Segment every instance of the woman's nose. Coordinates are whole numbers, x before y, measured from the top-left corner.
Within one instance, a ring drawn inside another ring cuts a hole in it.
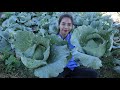
[[[68,27],[69,26],[65,25],[65,28],[68,29]]]

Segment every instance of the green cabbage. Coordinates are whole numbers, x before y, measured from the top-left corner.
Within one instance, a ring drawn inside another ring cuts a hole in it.
[[[39,34],[35,34],[31,32],[25,31],[17,31],[16,35],[15,36],[15,42],[14,40],[15,49],[17,56],[20,56],[22,63],[28,68],[33,69],[35,70],[34,75],[41,78],[46,78],[55,77],[60,73],[61,73],[68,62],[69,59],[68,58],[70,54],[70,52],[67,45],[67,41],[65,41],[60,38],[56,35],[55,34],[44,37],[40,36]]]
[[[71,39],[71,43],[78,48],[79,51],[82,52],[86,53],[86,54],[98,57],[102,57],[107,51],[110,51],[113,44],[113,39],[112,30],[107,31],[103,30],[99,30],[95,29],[90,26],[86,26],[84,25],[79,27],[75,29],[74,29]]]
[[[47,58],[48,59],[50,51],[49,40],[41,36],[35,35],[34,33],[26,31],[18,31],[15,36],[16,36],[16,39],[14,43],[15,45],[16,53],[18,53],[20,55],[21,59],[21,60],[26,67],[31,68],[36,68],[42,65],[48,64],[46,62]]]
[[[35,73],[34,71],[35,76],[42,78],[47,78],[56,77],[60,74],[58,73],[61,73],[68,62],[67,56],[68,58],[69,54],[69,51],[67,47],[67,45],[62,46],[58,46],[54,45],[51,47],[51,51],[50,56],[48,59],[49,62],[48,65],[35,69]]]

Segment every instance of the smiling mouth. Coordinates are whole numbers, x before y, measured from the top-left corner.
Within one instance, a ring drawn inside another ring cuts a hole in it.
[[[69,30],[64,30],[66,32]]]

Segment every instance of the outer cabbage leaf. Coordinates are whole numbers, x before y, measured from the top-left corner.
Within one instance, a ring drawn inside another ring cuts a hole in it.
[[[34,72],[35,76],[42,78],[48,78],[55,77],[59,75],[59,73],[61,73],[68,62],[67,58],[69,55],[69,51],[67,47],[67,45],[63,45],[65,46],[52,46],[50,56],[47,61],[48,61],[48,64],[45,66],[41,67],[37,69],[36,68]]]
[[[52,35],[47,35],[46,38],[48,38],[50,40],[50,44],[53,45],[66,45],[67,43],[67,41],[65,41],[59,37],[55,34],[50,34]]]
[[[0,51],[1,53],[10,51],[12,48],[11,47],[11,43],[10,45],[9,40],[10,36],[8,32],[4,31],[0,31]]]
[[[115,66],[113,69],[118,73],[120,74],[120,66]]]
[[[72,55],[74,56],[75,60],[80,60],[80,63],[78,61],[78,64],[81,64],[84,66],[96,69],[100,69],[101,66],[102,68],[102,63],[100,59],[97,57],[96,57],[82,53],[77,51],[75,47],[72,51]]]
[[[32,68],[31,69],[39,67],[47,64],[46,61],[40,60],[30,59],[32,58],[21,57],[21,60],[24,65],[28,68]]]
[[[33,38],[36,36],[31,32],[27,31],[16,31],[15,39],[14,44],[16,49],[17,48],[23,52],[27,50],[28,48],[32,46],[33,42]]]
[[[16,23],[17,17],[13,15],[11,17],[7,19],[2,23],[2,27],[10,27],[11,25]]]
[[[31,14],[26,12],[23,12],[19,13],[17,17],[20,19],[16,20],[21,23],[24,23],[31,19]]]

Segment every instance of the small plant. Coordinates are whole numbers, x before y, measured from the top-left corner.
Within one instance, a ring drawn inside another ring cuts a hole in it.
[[[14,70],[20,66],[20,60],[15,57],[14,55],[10,55],[10,57],[9,58],[5,60],[6,70],[7,72],[11,72],[9,71]]]

